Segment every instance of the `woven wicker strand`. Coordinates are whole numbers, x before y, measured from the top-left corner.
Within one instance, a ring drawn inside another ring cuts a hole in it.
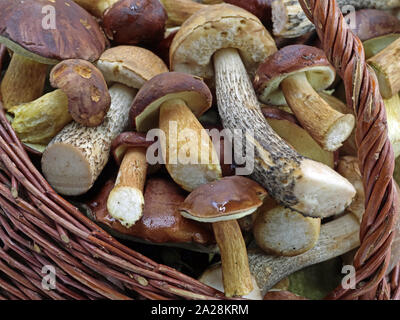
[[[310,20],[314,23],[325,52],[328,58],[344,81],[348,105],[352,107],[357,117],[356,143],[357,141],[359,163],[362,174],[366,198],[365,211],[360,230],[360,239],[361,245],[354,259],[354,264],[356,271],[356,289],[345,289],[340,286],[326,298],[331,299],[364,299],[368,298],[387,299],[399,298],[398,280],[398,267],[394,271],[397,275],[393,278],[390,286],[385,277],[390,259],[391,246],[394,236],[393,229],[397,218],[398,208],[397,194],[393,178],[394,162],[394,154],[388,136],[386,113],[383,101],[379,91],[378,83],[374,73],[366,63],[363,46],[361,42],[350,30],[335,0],[300,0],[300,4]]]

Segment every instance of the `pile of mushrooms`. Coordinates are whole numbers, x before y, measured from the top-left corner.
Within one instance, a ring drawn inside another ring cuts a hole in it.
[[[303,299],[275,286],[295,271],[342,255],[358,247],[360,224],[364,210],[364,192],[356,155],[354,111],[347,107],[336,72],[314,38],[312,26],[295,0],[211,0],[199,2],[188,0],[51,0],[57,15],[57,29],[45,30],[35,23],[43,18],[42,7],[50,1],[1,0],[0,5],[0,69],[8,50],[11,58],[0,84],[0,96],[14,129],[23,143],[41,145],[41,169],[46,179],[57,193],[73,199],[87,216],[116,237],[135,242],[215,254],[221,260],[204,271],[199,280],[224,292],[227,297],[244,297],[250,299]],[[369,1],[341,0],[338,4],[353,5],[358,9],[352,27],[365,46],[368,62],[377,75],[388,115],[389,136],[398,157],[400,152],[400,21],[386,9],[394,8],[391,0]],[[391,270],[400,258],[400,236],[393,243]],[[232,140],[223,136],[216,140],[208,129],[230,132]],[[237,159],[244,159],[252,166],[242,166]]]

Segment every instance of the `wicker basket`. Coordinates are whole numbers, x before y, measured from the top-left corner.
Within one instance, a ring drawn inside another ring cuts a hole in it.
[[[0,105],[0,240],[4,244],[0,251],[0,299],[133,299],[143,297],[149,299],[226,299],[223,294],[173,269],[155,262],[121,244],[87,218],[72,205],[56,194],[35,167],[6,119],[4,111]],[[360,236],[361,244],[354,261],[357,272],[357,290],[337,289],[329,295],[329,299],[400,299],[399,264],[392,272],[389,277],[385,276],[389,264],[391,244],[394,236],[393,228],[395,223],[397,196],[393,179],[394,157],[391,144],[388,139],[385,110],[374,73],[370,71],[365,61],[362,43],[350,31],[334,0],[300,0],[301,4],[309,19],[314,22],[327,56],[345,83],[348,102],[356,112],[358,125],[356,136],[359,149],[359,162],[362,173],[366,197],[366,210],[361,226]],[[42,267],[53,264],[57,271],[57,290],[44,290],[42,286]]]

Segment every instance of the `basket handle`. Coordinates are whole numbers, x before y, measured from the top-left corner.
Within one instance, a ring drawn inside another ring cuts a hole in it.
[[[394,228],[398,211],[398,196],[393,176],[395,161],[393,149],[389,139],[385,106],[379,90],[378,82],[374,72],[366,63],[363,45],[359,38],[355,36],[348,26],[335,0],[298,0],[307,16],[314,24],[326,55],[343,80],[345,86],[347,103],[354,111],[357,118],[356,141],[358,148],[358,157],[365,193],[365,210],[360,229],[360,240],[361,244],[354,259],[354,266],[356,270],[356,289],[345,289],[340,286],[329,295],[326,299],[355,299],[376,296],[378,287],[384,287],[386,272],[388,268],[391,254],[391,245],[394,238]]]

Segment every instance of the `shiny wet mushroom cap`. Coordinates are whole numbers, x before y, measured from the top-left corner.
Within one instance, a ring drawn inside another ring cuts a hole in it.
[[[233,220],[239,219],[256,211],[263,203],[263,199],[267,196],[267,192],[257,183],[247,178],[239,176],[230,176],[211,183],[200,186],[187,197],[180,208],[181,214],[187,218],[203,222],[211,222]]]

